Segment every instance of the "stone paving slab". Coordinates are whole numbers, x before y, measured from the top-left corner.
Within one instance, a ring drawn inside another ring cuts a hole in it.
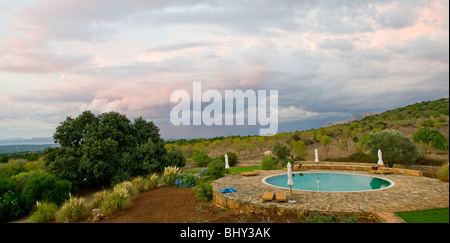
[[[239,175],[228,175],[213,182],[213,193],[220,193],[223,188],[231,187],[237,190],[234,194],[227,195],[230,199],[237,200],[241,202],[264,207],[274,207],[304,211],[353,212],[361,212],[361,205],[364,212],[374,213],[381,212],[395,212],[424,210],[449,207],[449,183],[443,182],[436,179],[424,177],[395,174],[381,175],[376,176],[391,180],[396,184],[392,187],[382,190],[359,192],[321,192],[293,190],[292,198],[289,193],[289,189],[284,189],[264,184],[262,181],[264,177],[280,174],[285,174],[286,171],[260,171],[258,176],[247,177]],[[275,202],[261,202],[265,191],[281,191],[285,192],[289,200],[296,200],[295,204]],[[321,170],[317,172],[340,173],[349,173],[370,175],[365,171],[339,171]]]
[[[379,219],[380,219],[382,223],[406,223],[404,220],[394,213],[392,212],[377,212],[376,214]]]

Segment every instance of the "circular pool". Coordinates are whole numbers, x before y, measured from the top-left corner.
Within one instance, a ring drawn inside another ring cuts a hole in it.
[[[357,174],[336,173],[305,172],[307,173],[294,173],[292,178],[294,183],[292,189],[298,190],[332,192],[352,192],[369,191],[385,189],[393,186],[395,183],[387,179],[373,176]],[[270,176],[263,179],[263,183],[273,186],[283,188],[290,188],[287,184],[287,174],[281,174],[279,175]]]

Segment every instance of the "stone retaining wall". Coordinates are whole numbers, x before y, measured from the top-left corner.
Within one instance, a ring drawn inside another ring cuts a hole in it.
[[[302,164],[302,168],[306,170],[314,169],[333,170],[342,170],[363,171],[367,171],[371,170],[371,165],[352,164],[348,163],[322,163],[318,162],[320,163],[304,163]],[[384,167],[381,169],[387,173],[389,173],[400,174],[412,176],[423,176],[423,175],[422,171],[405,169],[399,168],[394,168]]]
[[[222,194],[219,192],[213,192],[213,197],[212,202],[218,206],[229,209],[236,212],[241,212],[261,214],[267,214],[265,215],[274,214],[282,215],[285,214],[292,214],[290,213],[297,214],[302,213],[302,210],[295,208],[282,207],[282,206],[272,203],[263,204],[259,203],[250,203],[250,201],[242,201],[237,198],[230,195]]]

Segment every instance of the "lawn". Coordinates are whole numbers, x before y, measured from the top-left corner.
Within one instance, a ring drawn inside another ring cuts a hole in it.
[[[255,170],[260,170],[260,167],[258,166],[251,166],[249,167],[230,167],[229,172],[231,174],[236,173],[234,174],[238,174],[244,172],[251,172]],[[207,167],[195,167],[193,168],[184,169],[184,172],[187,173],[198,173],[203,169]],[[277,168],[281,170],[283,168],[281,167]]]
[[[396,214],[408,223],[449,223],[449,208],[445,208],[443,209],[438,209],[422,211],[404,212],[397,212]]]

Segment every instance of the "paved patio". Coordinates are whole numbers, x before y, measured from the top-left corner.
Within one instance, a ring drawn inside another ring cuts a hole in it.
[[[306,211],[347,212],[361,212],[361,205],[364,212],[373,213],[387,212],[386,213],[409,211],[424,210],[449,207],[449,184],[435,179],[419,176],[412,176],[396,174],[381,175],[377,175],[377,177],[385,178],[395,182],[394,186],[386,189],[374,191],[360,192],[320,192],[293,190],[293,194],[290,198],[289,189],[283,189],[264,184],[261,180],[268,176],[287,173],[284,171],[276,170],[278,171],[257,171],[260,175],[247,177],[240,175],[228,175],[215,181],[213,185],[214,202],[222,206],[239,210],[238,206],[245,210],[249,210],[269,208],[279,211],[287,210]],[[267,191],[281,191],[285,192],[289,199],[296,200],[295,204],[283,202],[262,202],[263,193]],[[308,170],[307,172],[317,171],[335,173],[349,173],[369,175],[367,171],[352,171]],[[219,190],[229,187],[237,189],[236,194],[230,193],[227,195],[221,194]]]

